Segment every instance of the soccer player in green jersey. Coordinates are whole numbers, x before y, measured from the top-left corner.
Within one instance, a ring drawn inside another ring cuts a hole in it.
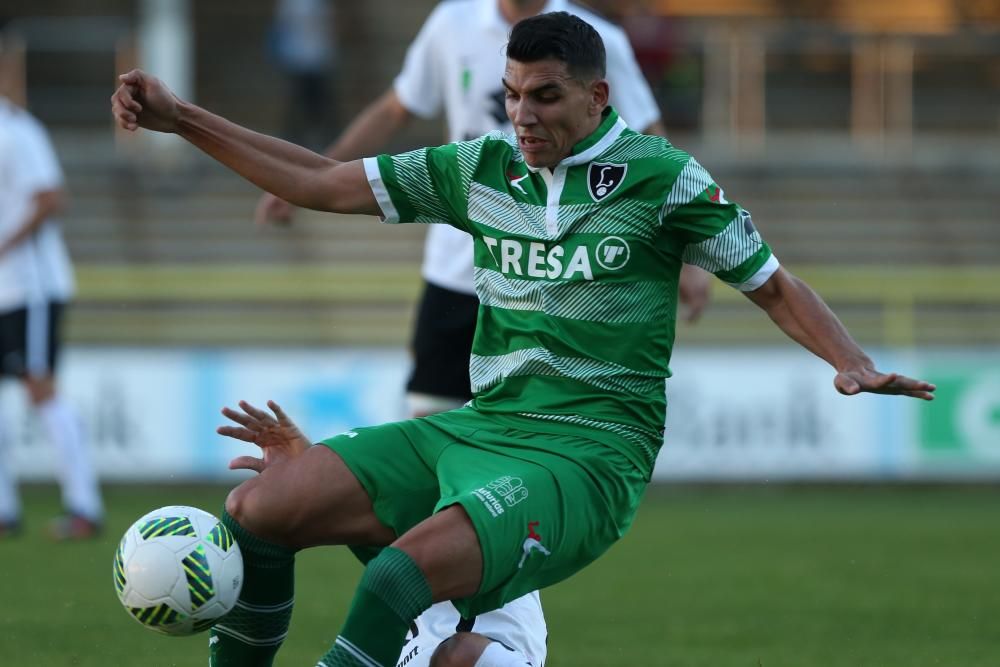
[[[224,520],[237,537],[245,558],[245,582],[237,608],[213,629],[212,665],[270,665],[287,628],[292,606],[294,553],[312,545],[349,545],[367,564],[343,629],[319,665],[394,666],[410,622],[435,601],[451,600],[466,617],[565,579],[595,559],[628,530],[660,445],[665,414],[664,386],[673,338],[678,272],[685,259],[709,270],[761,306],[782,330],[835,368],[834,386],[846,395],[870,392],[932,399],[933,384],[878,370],[816,293],[781,267],[743,209],[729,200],[697,161],[662,139],[629,131],[607,102],[603,46],[590,25],[565,13],[551,13],[524,20],[512,29],[503,83],[514,135],[499,134],[398,155],[341,163],[246,129],[175,97],[160,81],[138,70],[124,75],[111,103],[120,126],[176,133],[265,190],[301,207],[381,216],[386,222],[450,223],[474,236],[477,290],[481,306],[471,365],[475,399],[465,408],[424,418],[349,431],[312,446],[274,402],[271,415],[245,403],[224,413],[239,425],[219,430],[262,447],[262,458],[238,457],[230,466],[260,472],[229,494]]]

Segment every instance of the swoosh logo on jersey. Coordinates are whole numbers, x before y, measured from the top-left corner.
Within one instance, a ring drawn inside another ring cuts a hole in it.
[[[523,194],[527,194],[523,187],[519,184],[525,179],[528,178],[529,174],[525,174],[525,175],[515,178],[510,179],[511,186],[517,189]]]

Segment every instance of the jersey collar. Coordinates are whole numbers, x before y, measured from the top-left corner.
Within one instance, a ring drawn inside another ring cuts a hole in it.
[[[603,118],[597,129],[574,146],[570,155],[562,160],[556,167],[569,167],[588,163],[605,151],[613,144],[627,127],[625,122],[613,107],[607,106],[603,112]],[[536,167],[526,164],[529,170],[536,173],[546,167]]]

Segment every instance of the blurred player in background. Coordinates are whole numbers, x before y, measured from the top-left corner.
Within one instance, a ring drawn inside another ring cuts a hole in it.
[[[576,14],[595,27],[604,41],[607,55],[607,76],[612,92],[611,102],[628,124],[637,131],[665,136],[656,102],[637,65],[624,31],[586,9],[562,0],[455,0],[438,4],[408,49],[403,68],[390,89],[359,114],[326,153],[335,160],[346,161],[378,153],[413,117],[432,118],[445,110],[448,141],[469,140],[495,130],[512,131],[504,106],[504,91],[500,82],[505,63],[505,47],[512,24],[541,12],[566,11]],[[414,365],[407,385],[409,414],[419,416],[459,407],[472,398],[469,377],[469,359],[479,306],[473,283],[473,244],[471,235],[446,225],[431,225],[427,231],[422,268],[424,288],[419,304],[412,346]],[[680,298],[687,308],[687,320],[695,321],[709,300],[710,275],[692,266],[685,266],[680,287]],[[257,207],[257,221],[290,219],[293,207],[270,194],[265,194]]]
[[[334,35],[334,16],[329,0],[276,0],[274,21],[269,36],[273,57],[288,81],[289,87],[285,117],[285,134],[289,140],[316,150],[322,146],[328,136],[326,125],[333,106],[330,93],[331,72],[335,64],[336,42]]]
[[[94,537],[99,532],[103,511],[98,484],[79,418],[72,408],[57,392],[54,372],[60,345],[60,323],[74,289],[72,270],[58,224],[52,218],[64,204],[63,174],[45,129],[35,118],[2,95],[0,86],[0,376],[15,377],[23,383],[32,404],[57,452],[65,513],[50,524],[51,537],[60,540]],[[0,457],[0,538],[19,532],[21,509],[13,476],[6,457]]]

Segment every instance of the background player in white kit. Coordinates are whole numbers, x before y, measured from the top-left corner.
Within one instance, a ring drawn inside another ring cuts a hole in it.
[[[61,206],[64,198],[62,172],[45,130],[35,118],[0,94],[0,377],[16,377],[22,382],[55,450],[61,468],[62,498],[66,514],[53,522],[49,531],[55,539],[77,539],[95,536],[99,531],[103,510],[96,479],[77,414],[56,392],[54,368],[59,346],[59,326],[64,307],[73,295],[74,284],[71,267],[58,225],[50,218]],[[0,538],[19,533],[21,510],[13,475],[5,456],[0,458]],[[0,428],[0,450],[4,442]]]
[[[611,103],[630,126],[649,134],[665,135],[657,104],[636,62],[624,31],[592,12],[564,0],[454,0],[440,3],[427,19],[406,54],[404,65],[391,88],[357,116],[326,154],[342,161],[378,153],[413,117],[432,118],[444,110],[450,141],[468,140],[495,130],[512,131],[505,109],[505,93],[501,81],[506,62],[505,47],[511,27],[520,20],[544,12],[569,11],[593,25],[604,41],[607,57],[607,75],[612,91]],[[478,307],[473,278],[473,245],[471,235],[447,225],[428,226],[422,268],[424,283],[413,340],[414,367],[406,387],[409,411],[415,417],[459,407],[471,398],[469,360]],[[406,646],[398,664],[416,667],[427,665],[493,667],[544,664],[546,627],[536,592],[463,625],[454,607],[447,602],[434,605],[418,619],[417,636]],[[680,298],[688,309],[687,319],[696,319],[709,298],[709,273],[685,265]],[[294,208],[271,194],[263,195],[257,210],[258,223],[273,219],[288,220]],[[435,645],[454,635],[459,629],[497,640],[489,644],[465,633],[443,645],[434,663],[428,662]],[[518,650],[514,653],[496,642]]]

